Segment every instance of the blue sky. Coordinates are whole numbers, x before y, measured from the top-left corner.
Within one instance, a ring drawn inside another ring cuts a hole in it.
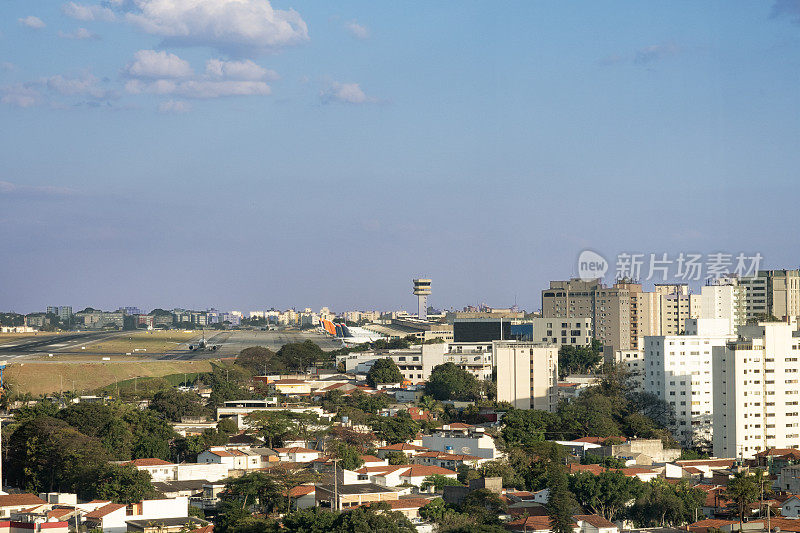
[[[546,281],[575,275],[577,254],[588,247],[611,259],[616,253],[760,252],[767,267],[797,268],[800,244],[796,238],[800,127],[800,4],[799,0],[692,2],[303,2],[252,0],[124,0],[72,2],[5,0],[0,21],[0,124],[0,309],[29,312],[50,305],[220,308],[246,310],[273,307],[414,308],[410,278],[424,273],[434,279],[432,305],[448,308],[483,302],[536,309]]]

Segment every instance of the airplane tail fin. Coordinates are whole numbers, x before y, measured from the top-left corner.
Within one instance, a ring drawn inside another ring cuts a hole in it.
[[[324,319],[320,319],[321,325],[326,332],[331,335],[335,337],[337,336],[337,330],[334,324],[330,320]]]

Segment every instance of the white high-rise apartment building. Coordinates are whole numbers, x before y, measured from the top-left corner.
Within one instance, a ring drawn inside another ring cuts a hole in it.
[[[729,324],[729,333],[737,334],[737,327],[746,324],[746,308],[743,288],[730,280],[721,277],[715,284],[703,286],[701,290],[701,317],[709,319],[726,319]]]
[[[492,353],[497,369],[497,391],[498,401],[506,401],[519,409],[534,409],[554,412],[557,406],[558,398],[558,350],[556,346],[522,341],[492,341]]]
[[[712,348],[736,339],[728,330],[728,322],[723,319],[686,319],[685,324],[686,335],[650,336],[644,337],[644,363],[643,374],[644,390],[665,401],[675,410],[676,422],[673,432],[676,438],[686,445],[712,441],[713,407]]]
[[[714,403],[714,424],[713,453],[719,457],[740,457],[751,458],[760,451],[772,448],[800,448],[800,334],[795,320],[790,322],[763,322],[755,326],[744,326],[739,329],[739,339],[714,349],[713,358]]]

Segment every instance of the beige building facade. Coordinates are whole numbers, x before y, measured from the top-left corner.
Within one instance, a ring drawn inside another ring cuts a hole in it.
[[[556,409],[558,398],[558,348],[554,345],[544,345],[540,343],[519,341],[492,341],[492,354],[497,366],[497,387],[498,401],[505,401],[520,409],[534,409],[552,412]]]

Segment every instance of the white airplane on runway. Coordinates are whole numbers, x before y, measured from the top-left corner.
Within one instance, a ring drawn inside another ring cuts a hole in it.
[[[371,343],[377,340],[386,338],[385,336],[372,332],[363,328],[347,326],[342,323],[335,323],[326,319],[320,319],[320,324],[323,332],[340,340],[345,347],[350,347],[366,343]]]

